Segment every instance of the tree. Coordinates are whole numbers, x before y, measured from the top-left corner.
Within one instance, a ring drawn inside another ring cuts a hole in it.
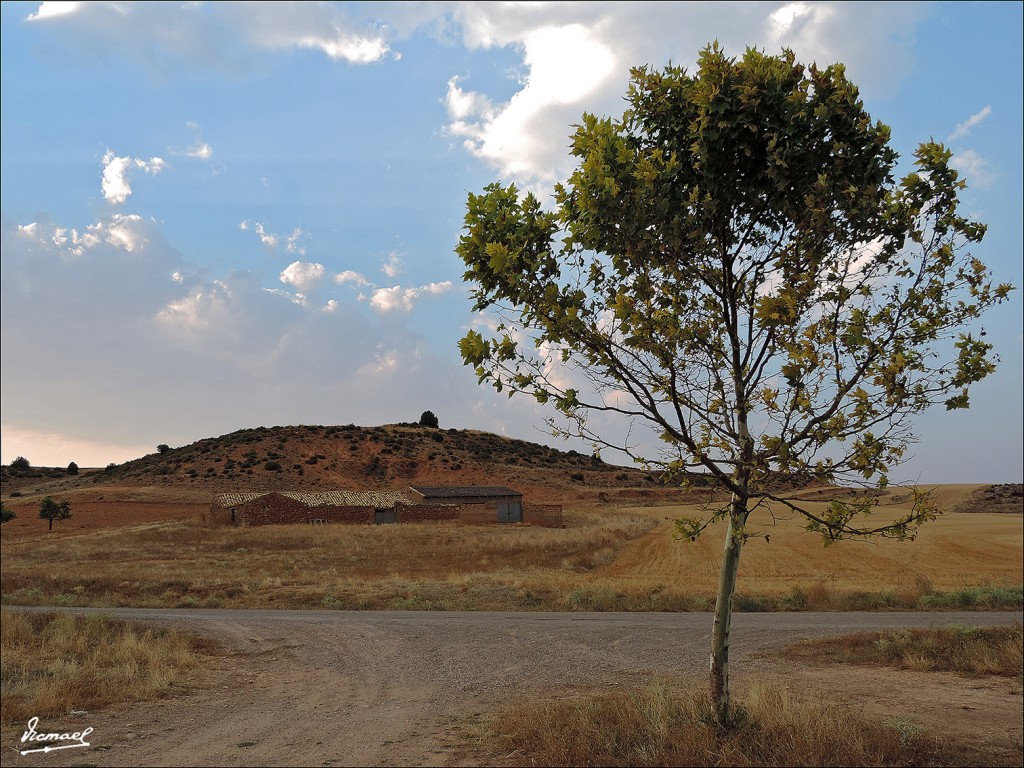
[[[30,469],[31,465],[28,459],[22,456],[17,456],[11,463],[9,467],[17,469]]]
[[[39,518],[49,520],[48,530],[52,531],[53,521],[71,518],[71,510],[70,503],[65,500],[57,502],[50,496],[46,496],[40,503]]]
[[[714,521],[727,522],[713,630],[710,681],[715,717],[729,723],[728,640],[739,559],[752,512],[771,508],[801,514],[826,543],[870,534],[905,539],[937,512],[925,495],[916,495],[911,512],[887,523],[865,521],[873,499],[837,499],[820,515],[774,489],[778,475],[883,488],[913,440],[912,417],[933,404],[966,409],[969,386],[993,372],[997,358],[974,326],[985,310],[1006,298],[1012,286],[994,284],[989,270],[967,250],[983,238],[985,227],[958,214],[958,192],[966,186],[949,163],[952,154],[937,142],[922,143],[915,154],[915,169],[896,182],[897,153],[889,146],[889,128],[871,120],[841,65],[803,67],[787,49],[779,57],[752,50],[731,59],[716,44],[701,51],[695,75],[680,67],[632,69],[625,114],[617,120],[584,114],[570,145],[578,165],[566,183],[555,186],[555,210],[544,210],[535,196],[495,183],[470,196],[459,246],[477,311],[493,312],[501,320],[490,339],[472,329],[459,343],[464,363],[474,367],[480,382],[553,405],[567,421],[547,420],[553,432],[579,436],[662,468],[681,483],[697,469],[730,493],[731,500],[705,518],[676,521],[681,538],[694,539]],[[626,440],[613,442],[587,422],[595,414],[621,416],[631,427]],[[632,425],[647,424],[664,443],[658,458],[640,455]]]
[[[162,454],[167,453],[170,449],[169,445],[165,444],[159,444],[157,447],[158,454]]]
[[[423,412],[419,420],[419,425],[434,428],[439,428],[439,421],[436,415],[429,410]]]
[[[66,471],[68,475],[77,475],[79,472],[79,468],[77,464],[73,461],[69,463]]]
[[[8,509],[1,501],[0,504],[0,525],[16,518],[16,513],[12,510]]]

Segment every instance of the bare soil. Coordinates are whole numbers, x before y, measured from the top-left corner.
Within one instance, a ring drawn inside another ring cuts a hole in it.
[[[3,765],[47,766],[282,765],[516,765],[524,756],[490,754],[480,726],[514,696],[570,696],[595,688],[632,685],[654,679],[684,682],[702,680],[711,621],[707,614],[549,614],[172,610],[112,609],[105,614],[177,626],[219,639],[223,651],[196,689],[171,698],[40,723],[39,730],[64,731],[92,727],[91,748],[18,756],[22,726],[2,729]],[[837,702],[905,728],[921,728],[968,745],[969,764],[1022,765],[1022,694],[1020,681],[846,666],[806,666],[780,661],[773,653],[794,639],[864,630],[952,623],[1009,623],[1021,621],[1021,613],[909,613],[737,614],[733,630],[734,689],[740,698],[753,677],[781,680],[801,698]]]

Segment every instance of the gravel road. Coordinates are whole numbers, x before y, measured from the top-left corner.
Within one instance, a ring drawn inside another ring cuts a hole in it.
[[[215,663],[210,686],[190,695],[77,716],[41,725],[48,730],[92,726],[91,748],[47,754],[15,755],[22,728],[3,730],[4,765],[162,766],[167,765],[470,765],[501,758],[467,749],[474,716],[491,711],[513,695],[567,693],[589,687],[627,684],[656,677],[704,677],[707,662],[711,616],[704,613],[496,613],[131,609],[102,609],[103,614],[190,630],[219,639],[225,655]],[[736,683],[779,666],[764,654],[801,638],[876,629],[968,623],[1005,624],[1022,621],[1021,611],[974,613],[750,613],[734,615],[731,652]]]

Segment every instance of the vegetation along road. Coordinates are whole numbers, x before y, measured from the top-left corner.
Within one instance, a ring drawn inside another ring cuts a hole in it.
[[[481,720],[517,697],[567,696],[596,687],[626,686],[649,680],[700,679],[706,677],[710,615],[705,613],[499,613],[132,609],[68,609],[83,613],[100,613],[193,631],[219,640],[222,649],[202,687],[186,695],[68,718],[67,727],[93,727],[88,757],[79,750],[18,758],[25,765],[149,765],[447,765],[504,764],[506,756],[490,754],[475,737]],[[739,692],[754,678],[778,679],[799,695],[843,702],[865,710],[894,711],[927,725],[958,728],[978,738],[1020,739],[1020,692],[983,686],[951,688],[946,674],[802,665],[778,659],[773,652],[798,639],[878,629],[965,624],[1011,624],[1022,620],[1021,611],[976,613],[739,613],[734,620],[732,638]],[[3,740],[6,753],[21,734],[7,728]]]

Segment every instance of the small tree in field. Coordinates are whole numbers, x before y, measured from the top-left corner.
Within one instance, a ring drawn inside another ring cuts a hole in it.
[[[423,412],[419,420],[419,425],[434,428],[439,428],[439,421],[436,415],[432,412],[428,410]]]
[[[911,418],[933,404],[966,409],[969,387],[995,370],[991,347],[969,327],[1013,288],[993,283],[989,271],[967,249],[982,239],[986,228],[958,214],[958,192],[964,187],[943,145],[925,142],[915,153],[916,169],[897,182],[887,126],[871,121],[841,65],[803,67],[788,50],[776,58],[751,49],[740,59],[729,58],[715,45],[702,51],[695,75],[679,67],[633,69],[626,113],[619,120],[584,115],[570,146],[579,166],[555,192],[556,211],[545,211],[535,197],[495,183],[470,196],[459,246],[478,311],[494,311],[502,320],[493,338],[471,330],[460,342],[461,355],[483,382],[551,404],[568,419],[569,428],[549,425],[644,460],[631,444],[615,444],[587,424],[591,413],[612,414],[651,426],[666,448],[655,462],[679,479],[696,468],[729,492],[732,500],[705,519],[678,520],[681,536],[692,540],[716,519],[728,522],[713,627],[710,681],[716,719],[729,723],[728,649],[733,594],[750,515],[772,505],[800,514],[827,544],[842,538],[875,535],[906,539],[936,511],[922,494],[899,519],[870,523],[871,501],[836,500],[818,514],[772,488],[771,478],[784,474],[831,483],[855,481],[881,489],[913,440]]]
[[[75,461],[71,461],[68,466],[66,472],[69,475],[77,475],[79,472],[79,467]]]
[[[49,520],[48,530],[52,531],[52,528],[54,520],[62,520],[72,517],[70,503],[65,500],[57,502],[50,496],[46,496],[40,503],[39,518]]]

